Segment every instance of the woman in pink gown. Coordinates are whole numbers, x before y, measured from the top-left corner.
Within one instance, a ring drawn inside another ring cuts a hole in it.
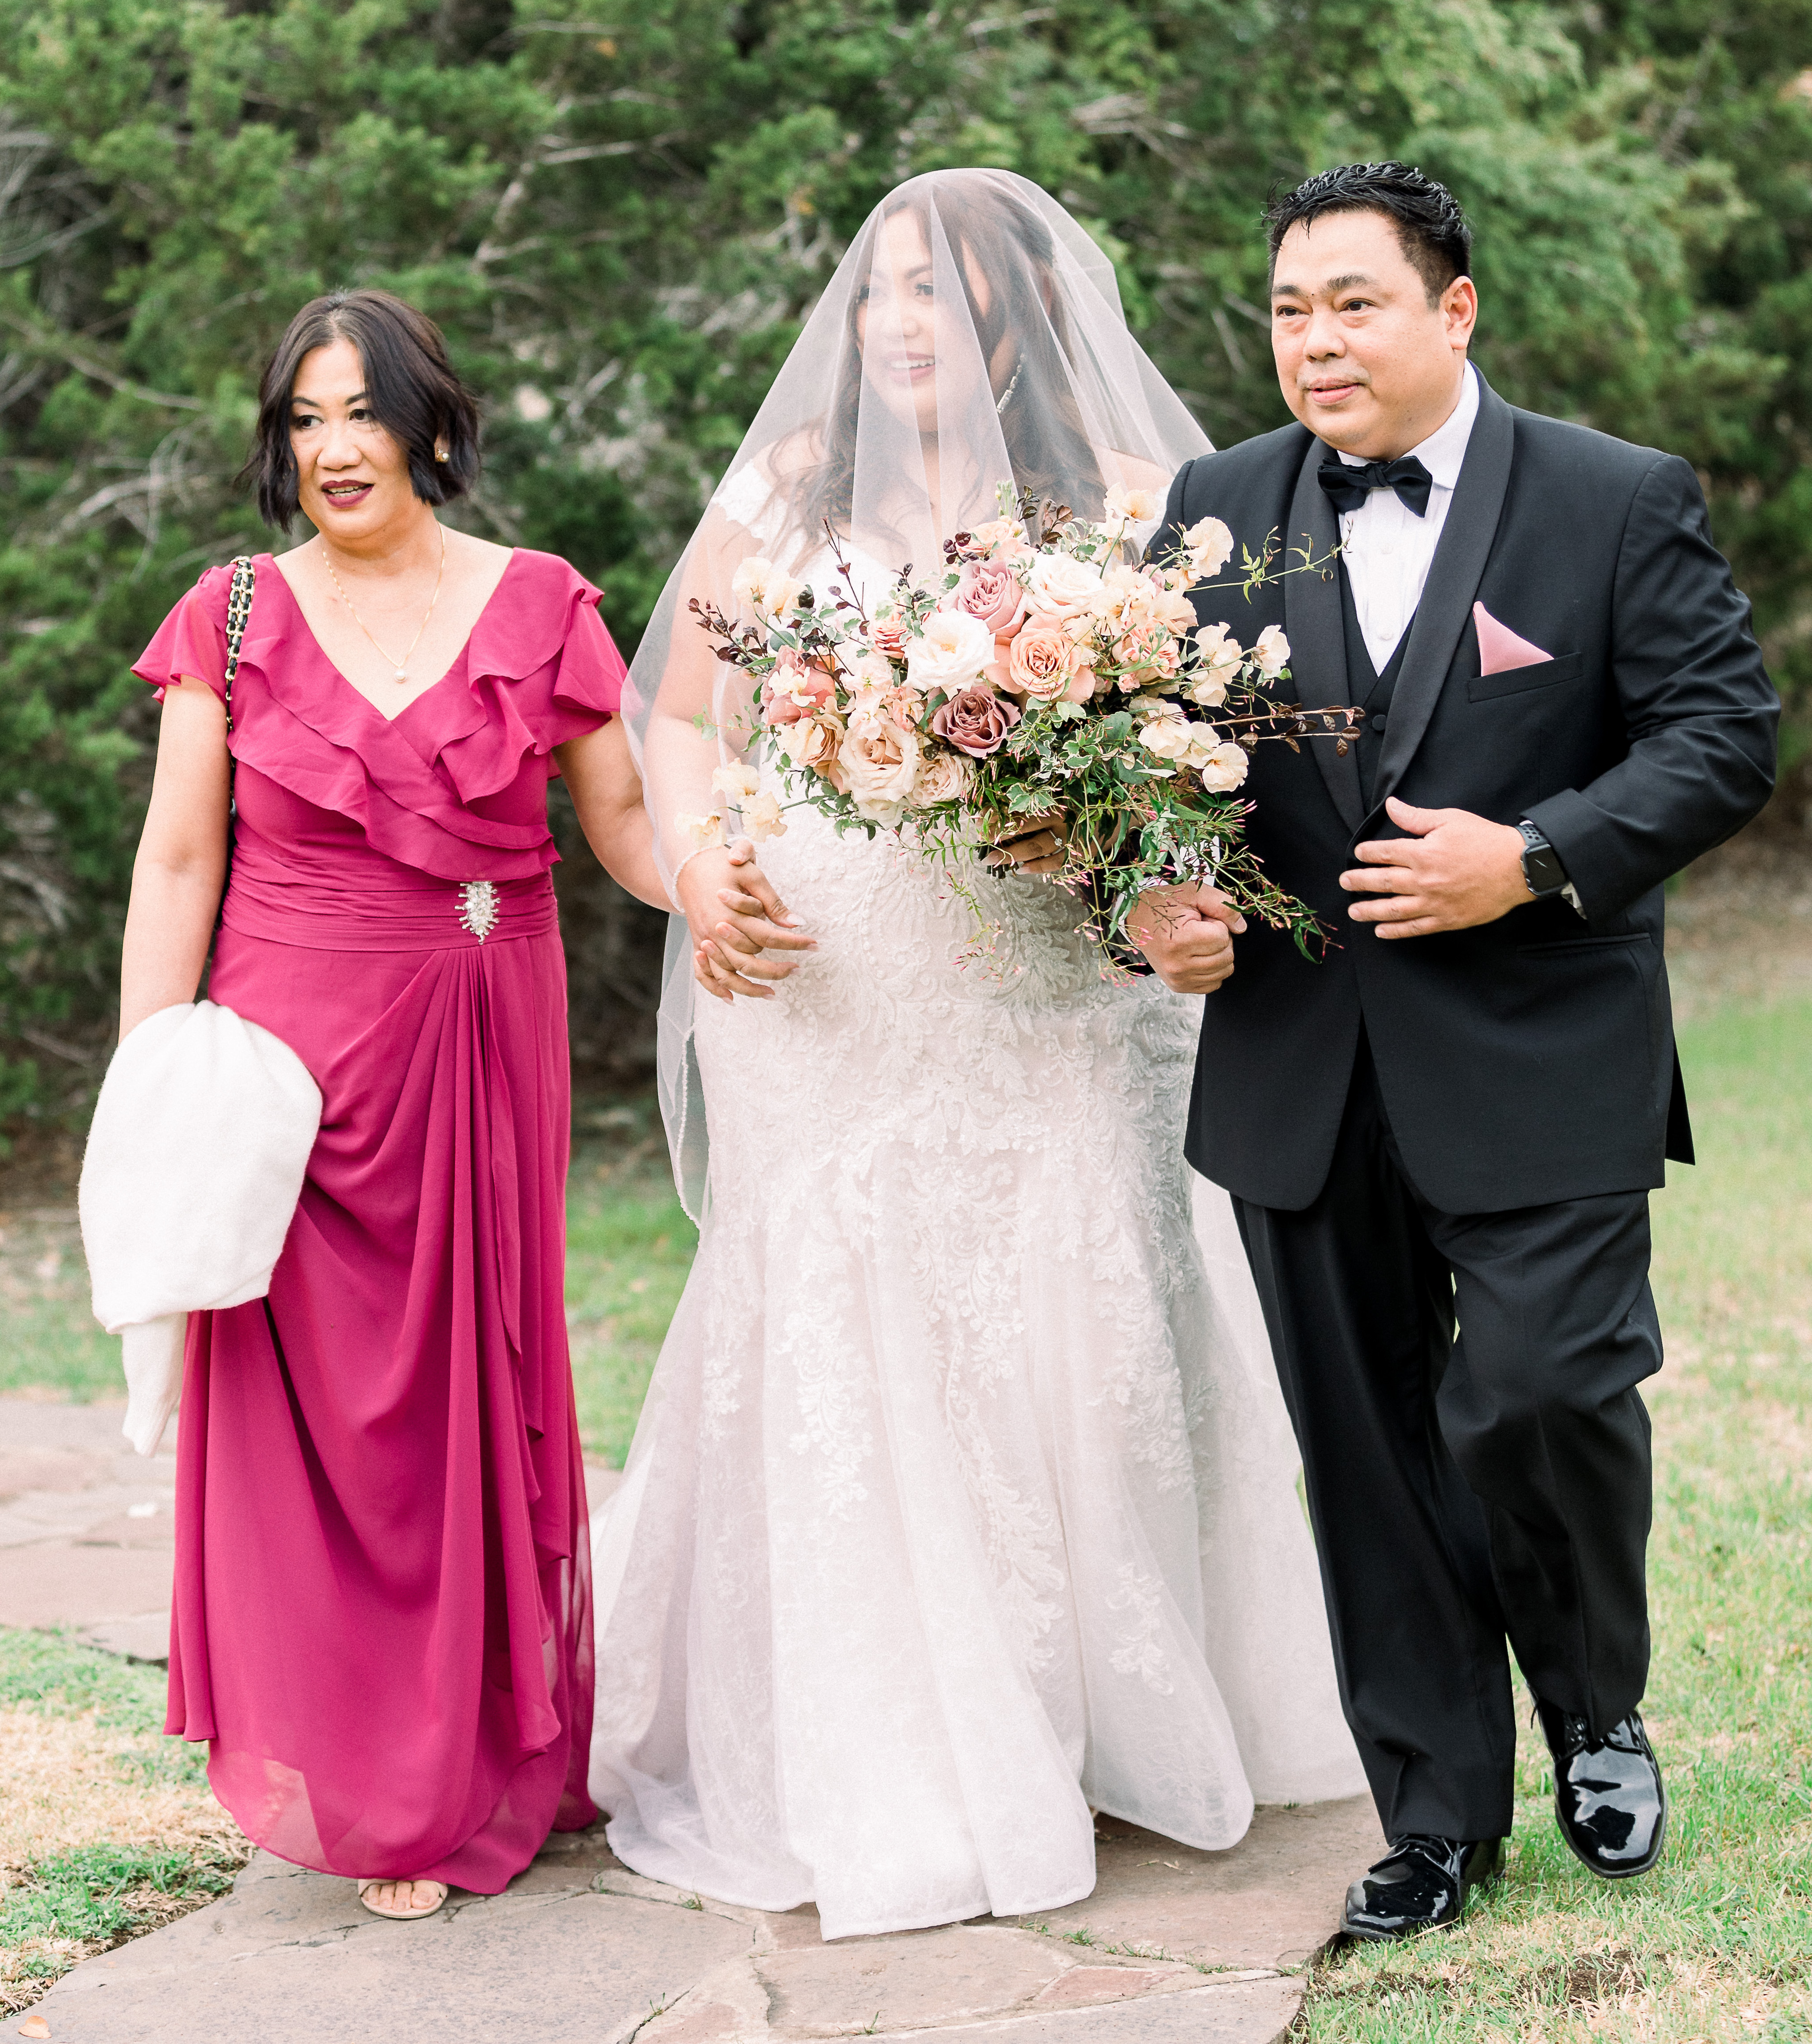
[[[394,301],[362,292],[306,308],[267,375],[259,481],[267,517],[301,505],[321,536],[279,560],[262,554],[229,708],[224,708],[228,569],[213,568],[172,613],[135,670],[165,698],[157,780],[136,874],[124,971],[121,1028],[194,992],[220,890],[230,750],[237,822],[208,994],[290,1045],[321,1087],[324,1119],[269,1298],[190,1320],[179,1451],[179,1520],[167,1730],[210,1744],[210,1782],[251,1838],[289,1862],[355,1877],[378,1914],[430,1914],[451,1885],[497,1892],[556,1830],[586,1825],[593,1661],[586,1509],[562,1298],[569,1089],[565,974],[551,874],[548,779],[563,769],[590,840],[624,881],[657,900],[635,781],[612,725],[624,668],[597,613],[599,592],[559,559],[445,532],[423,487],[450,494],[475,471],[475,419],[427,321]]]

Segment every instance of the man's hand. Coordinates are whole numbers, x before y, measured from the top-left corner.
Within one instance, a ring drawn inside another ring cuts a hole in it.
[[[816,939],[804,935],[754,859],[754,846],[745,838],[727,849],[712,847],[687,863],[678,878],[678,889],[694,942],[695,977],[705,990],[727,1001],[739,993],[757,999],[772,999],[774,982],[788,977],[799,960],[769,958],[768,951],[803,952],[816,948]]]
[[[1230,975],[1234,967],[1233,936],[1246,930],[1245,919],[1212,887],[1196,886],[1151,890],[1142,897],[1127,918],[1127,931],[1165,985],[1177,993],[1204,993],[1213,992]]]
[[[1421,809],[1390,797],[1385,806],[1392,822],[1412,835],[1406,839],[1361,843],[1355,851],[1363,866],[1342,874],[1340,885],[1349,892],[1385,897],[1359,901],[1348,911],[1353,921],[1376,924],[1379,938],[1391,939],[1464,929],[1492,922],[1531,898],[1522,869],[1522,836],[1514,826],[1499,824],[1461,809]]]

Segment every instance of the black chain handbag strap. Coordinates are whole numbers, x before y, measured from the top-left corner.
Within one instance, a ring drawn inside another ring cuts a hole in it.
[[[227,656],[224,672],[223,699],[226,713],[227,733],[229,742],[232,732],[232,692],[240,662],[240,650],[255,594],[255,571],[252,558],[243,555],[233,558],[226,614]],[[223,878],[221,908],[230,882],[236,826],[236,804],[233,792],[236,766],[228,747],[229,797],[225,870]]]
[[[249,618],[255,589],[255,569],[251,557],[242,555],[233,559],[226,615],[227,659],[225,663],[224,699],[229,736],[232,729],[232,693],[238,668],[244,634]]]

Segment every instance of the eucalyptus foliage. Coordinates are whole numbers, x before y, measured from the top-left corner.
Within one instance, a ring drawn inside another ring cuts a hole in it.
[[[488,405],[486,479],[461,517],[491,536],[563,552],[607,590],[606,616],[628,648],[689,528],[846,238],[885,189],[916,170],[962,163],[1012,167],[1058,194],[1113,255],[1142,341],[1223,443],[1283,418],[1269,365],[1258,211],[1270,186],[1336,159],[1403,156],[1453,184],[1477,223],[1484,367],[1511,398],[1684,453],[1699,466],[1782,675],[1802,697],[1812,674],[1806,448],[1812,405],[1812,0],[1618,0],[1572,7],[1530,0],[0,0],[0,1116],[67,1112],[92,1088],[110,1029],[118,934],[155,720],[127,664],[202,567],[264,540],[232,479],[245,448],[258,365],[300,302],[335,284],[382,282],[428,308]],[[654,930],[575,860],[562,877],[574,939],[575,1034],[598,1060],[620,1055],[647,1000]]]

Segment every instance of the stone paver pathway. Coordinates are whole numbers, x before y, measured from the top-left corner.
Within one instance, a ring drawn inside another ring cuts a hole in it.
[[[440,1916],[414,1926],[381,1923],[359,1908],[352,1884],[257,1856],[221,1901],[75,1969],[34,2009],[55,2044],[186,2044],[197,2038],[254,2039],[265,2044],[768,2044],[861,2035],[978,2044],[1276,2044],[1300,2006],[1300,1969],[1333,1934],[1346,1881],[1380,1848],[1370,1804],[1361,1801],[1261,1811],[1247,1838],[1227,1854],[1197,1853],[1112,1819],[1100,1819],[1095,1894],[1033,1923],[997,1920],[825,1945],[810,1907],[780,1915],[720,1904],[639,1877],[616,1862],[598,1830],[555,1841],[502,1896],[455,1896]],[[117,1436],[123,1405],[67,1406],[7,1397],[0,1407],[0,1625],[69,1625],[98,1645],[148,1660],[166,1653],[175,1454],[142,1461]]]

